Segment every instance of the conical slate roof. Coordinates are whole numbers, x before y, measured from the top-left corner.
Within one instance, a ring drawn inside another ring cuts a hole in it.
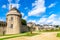
[[[16,8],[15,7],[13,8],[9,11],[15,10],[19,13],[21,12]]]
[[[23,16],[21,15],[19,10],[15,8],[13,8],[6,14],[9,15],[16,15]]]

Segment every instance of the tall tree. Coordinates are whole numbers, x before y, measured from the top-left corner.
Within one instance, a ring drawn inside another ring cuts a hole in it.
[[[22,19],[21,20],[22,25],[27,25],[27,24],[26,20]]]

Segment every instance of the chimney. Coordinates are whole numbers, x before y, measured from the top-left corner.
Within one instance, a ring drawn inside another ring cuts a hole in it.
[[[12,4],[10,4],[10,11],[12,8]]]

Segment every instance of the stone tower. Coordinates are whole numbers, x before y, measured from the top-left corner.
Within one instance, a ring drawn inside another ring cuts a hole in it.
[[[7,25],[6,34],[16,34],[20,33],[21,27],[20,29],[21,25],[21,18],[22,16],[19,11],[15,8],[11,8],[9,12],[7,13],[6,18]]]

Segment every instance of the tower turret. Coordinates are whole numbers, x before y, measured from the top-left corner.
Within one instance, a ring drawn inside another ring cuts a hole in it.
[[[22,16],[18,10],[16,8],[12,8],[12,5],[11,6],[12,10],[11,8],[10,10],[7,14],[6,17],[7,17],[6,21],[7,19],[7,27],[6,34],[16,34],[20,33],[21,22],[21,18]]]

